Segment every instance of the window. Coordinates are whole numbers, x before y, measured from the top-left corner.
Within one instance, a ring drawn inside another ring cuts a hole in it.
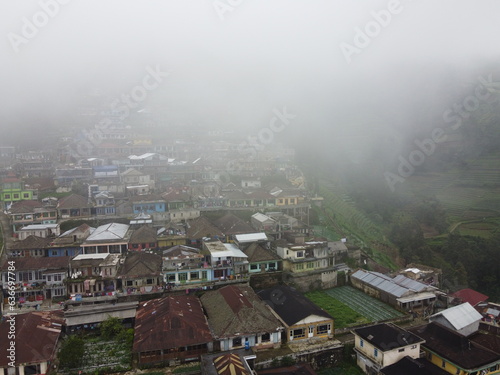
[[[441,367],[444,368],[446,367],[446,363],[443,359],[442,362]]]
[[[330,324],[324,324],[326,325],[321,325],[317,327],[317,333],[318,335],[323,334],[327,334],[329,330],[330,332],[331,326]]]
[[[239,336],[238,338],[233,338],[232,341],[232,345],[233,347],[242,346],[242,340]]]
[[[304,266],[304,264],[300,263],[301,264],[296,264],[295,266],[296,270],[303,270]]]
[[[257,270],[258,268],[259,267],[255,264],[251,264],[250,267],[251,270]]]
[[[10,194],[5,194],[4,197],[7,201],[8,200],[11,198]]]
[[[28,199],[29,198],[29,194],[27,193],[23,193],[23,198]]]
[[[291,337],[296,338],[300,338],[305,336],[305,330],[303,329],[296,329],[292,331],[293,336]]]
[[[126,286],[132,286],[133,284],[132,280],[127,280],[126,282]]]
[[[208,272],[206,271],[202,271],[202,279],[205,280],[208,278]]]
[[[261,340],[263,342],[269,342],[270,340],[270,333],[264,333],[263,335],[262,333]]]
[[[364,342],[361,338],[360,340],[360,347],[363,347],[364,346]]]
[[[199,278],[199,272],[197,271],[193,271],[195,272],[190,272],[190,279],[193,280],[198,280]]]
[[[52,281],[52,276],[51,275],[47,275],[47,281],[50,281],[48,282]]]
[[[399,349],[398,348],[398,352],[403,352],[406,350],[403,348]]]
[[[298,258],[302,257],[304,256],[304,252],[302,251],[297,251],[296,256]]]
[[[215,278],[219,278],[224,276],[224,270],[214,270],[214,276]]]
[[[183,273],[179,273],[178,275],[179,281],[186,281],[187,279],[187,273],[185,272]]]
[[[150,278],[146,280],[146,283],[149,285],[153,284],[153,280],[154,279]]]
[[[52,250],[51,253],[52,256],[57,256],[58,254],[57,250]]]
[[[378,357],[378,349],[376,348],[374,348],[374,357]]]
[[[20,195],[19,197],[19,194],[16,193],[13,195],[14,199],[19,199]]]

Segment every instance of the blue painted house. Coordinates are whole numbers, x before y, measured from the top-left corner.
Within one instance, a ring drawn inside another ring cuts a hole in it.
[[[50,257],[65,256],[75,256],[81,253],[82,249],[81,245],[84,240],[96,229],[85,224],[83,224],[78,227],[69,230],[65,232],[55,239],[50,243],[50,247],[46,249],[46,256]]]
[[[164,199],[158,195],[151,194],[147,195],[139,195],[131,197],[130,200],[132,204],[133,212],[135,214],[145,213],[147,214],[162,213],[166,213],[166,203]]]

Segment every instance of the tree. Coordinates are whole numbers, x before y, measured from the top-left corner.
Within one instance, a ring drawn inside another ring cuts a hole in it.
[[[109,316],[106,320],[101,323],[100,327],[101,335],[104,339],[108,340],[116,337],[121,334],[124,329],[119,318]]]
[[[69,336],[63,343],[60,351],[58,356],[60,363],[60,367],[69,369],[76,368],[80,367],[84,353],[84,343],[83,339],[78,336]]]

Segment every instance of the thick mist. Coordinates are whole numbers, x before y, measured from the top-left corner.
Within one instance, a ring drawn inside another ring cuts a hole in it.
[[[91,102],[90,93],[99,91],[103,107],[142,84],[150,69],[163,73],[162,79],[133,110],[147,109],[161,117],[165,127],[194,126],[210,129],[226,129],[252,135],[268,124],[275,108],[285,108],[296,116],[292,124],[276,140],[314,151],[321,159],[356,167],[375,163],[381,172],[397,164],[399,155],[411,147],[415,138],[427,134],[442,122],[443,113],[455,102],[470,94],[480,75],[493,74],[493,79],[499,80],[497,39],[500,29],[497,19],[500,9],[499,1],[362,1],[353,3],[334,0],[301,1],[295,0],[198,0],[131,1],[127,0],[41,0],[37,1],[3,2],[0,6],[0,73],[1,89],[0,126],[4,133],[1,143],[26,142],[32,133],[51,138],[78,125],[75,114]]]

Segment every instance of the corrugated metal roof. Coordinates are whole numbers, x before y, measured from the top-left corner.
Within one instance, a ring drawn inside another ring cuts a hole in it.
[[[411,292],[409,289],[398,285],[391,278],[380,273],[374,272],[370,272],[362,270],[357,270],[351,277],[357,278],[363,282],[392,295],[399,298]]]
[[[56,228],[60,225],[58,224],[30,224],[32,225],[23,226],[25,227],[21,228],[21,231],[30,230],[36,230],[51,229]]]
[[[433,321],[436,317],[442,316],[457,330],[459,330],[482,319],[482,315],[476,310],[467,302],[460,305],[449,308],[431,316],[429,321]]]
[[[256,241],[267,241],[268,239],[265,233],[251,233],[249,234],[242,234],[234,236],[239,243],[253,242]]]
[[[136,318],[133,349],[134,352],[143,352],[148,351],[183,347],[191,345],[202,344],[212,342],[213,338],[200,302],[196,296],[190,295],[171,296],[150,300],[142,303],[137,311]]]
[[[419,292],[423,291],[429,287],[427,285],[407,277],[403,275],[398,275],[393,279],[395,283],[396,283],[401,286],[405,287],[413,291]]]
[[[260,213],[254,213],[256,214],[252,215],[252,218],[260,222],[264,222],[268,220],[273,220],[268,216],[264,214]]]
[[[78,260],[97,259],[104,259],[111,254],[105,253],[98,253],[96,254],[80,254],[73,258],[72,260]]]
[[[130,226],[126,224],[114,223],[107,224],[102,225],[95,229],[93,233],[87,238],[86,242],[95,241],[93,242],[100,241],[98,242],[105,241],[112,241],[123,240]]]

